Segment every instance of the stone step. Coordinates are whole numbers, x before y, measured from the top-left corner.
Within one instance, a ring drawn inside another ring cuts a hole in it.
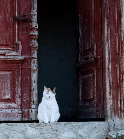
[[[56,123],[47,124],[33,123],[4,123],[0,124],[0,139],[106,139],[108,132],[108,123],[106,122],[60,122]]]
[[[109,132],[107,138],[110,139],[124,139],[124,130],[116,130]]]

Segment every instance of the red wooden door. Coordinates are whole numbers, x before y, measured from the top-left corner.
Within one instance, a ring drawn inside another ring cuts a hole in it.
[[[102,118],[104,117],[103,104],[103,97],[102,78],[102,51],[101,38],[102,40],[101,31],[101,23],[102,19],[101,14],[101,0],[79,0],[78,8],[79,10],[79,35],[80,33],[79,40],[79,44],[78,53],[79,55],[77,65],[79,81],[79,118],[85,118],[83,119],[92,118]]]
[[[36,118],[35,117],[37,116],[31,116],[31,112],[35,109],[36,112],[36,99],[33,98],[32,93],[33,95],[33,89],[34,89],[36,91],[34,86],[32,90],[32,84],[33,80],[33,78],[36,83],[36,79],[31,77],[34,75],[31,73],[35,72],[36,68],[34,68],[35,63],[36,59],[35,53],[37,45],[38,44],[34,44],[36,40],[36,36],[37,36],[35,32],[37,27],[33,27],[32,24],[35,26],[36,24],[34,20],[33,19],[34,2],[35,0],[31,2],[31,0],[0,0],[0,121],[4,121],[5,120],[10,121],[31,120],[32,117]],[[32,36],[32,30],[34,34]],[[33,9],[32,7],[31,9],[31,4],[32,4]]]

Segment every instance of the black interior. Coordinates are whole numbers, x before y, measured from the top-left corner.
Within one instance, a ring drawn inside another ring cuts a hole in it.
[[[38,43],[39,44],[38,49],[38,101],[40,104],[42,98],[43,86],[50,87],[56,87],[56,93],[57,93],[56,97],[60,110],[60,112],[61,116],[60,121],[65,121],[76,120],[77,114],[77,88],[76,67],[76,38],[75,34],[76,26],[76,12],[75,1],[73,0],[72,1],[66,0],[55,0],[51,1],[45,0],[38,0],[38,24],[39,28],[38,30],[39,34]]]

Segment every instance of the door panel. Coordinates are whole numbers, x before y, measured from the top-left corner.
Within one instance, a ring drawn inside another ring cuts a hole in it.
[[[95,80],[95,76],[94,69],[90,68],[92,69],[89,68],[89,69],[82,70],[80,73],[80,78],[81,90],[82,94],[81,97],[81,101],[84,102],[84,106],[85,104],[85,102],[90,101],[88,102],[93,102],[93,101],[95,97],[94,93],[95,94],[94,86]]]
[[[1,25],[0,32],[0,121],[16,121],[36,119],[37,100],[37,89],[33,90],[31,84],[32,86],[32,80],[34,80],[34,86],[36,86],[37,82],[36,83],[37,73],[37,65],[36,63],[37,59],[36,54],[37,56],[37,30],[36,5],[36,0],[1,0],[0,3],[0,27]],[[35,77],[30,76],[33,72],[35,76]],[[32,94],[36,95],[35,97],[31,97],[33,96]],[[31,61],[35,61],[35,63],[33,62]],[[35,69],[34,67],[35,64]]]
[[[16,64],[12,61],[9,61],[9,63],[5,61],[0,61],[0,119],[1,121],[6,120],[12,120],[12,116],[13,118],[13,120],[21,120],[21,88],[21,78],[20,74],[21,70],[21,65],[20,63],[21,61]]]
[[[1,32],[0,35],[0,46],[2,47],[6,47],[11,48],[13,44],[13,35],[12,35],[14,31],[13,28],[14,30],[13,26],[13,22],[14,8],[14,2],[11,0],[1,0],[0,3],[0,8],[1,6],[0,11],[0,27],[1,25],[0,32]]]
[[[83,119],[92,118],[102,118],[104,117],[103,104],[103,97],[102,78],[102,59],[101,32],[101,1],[99,0],[79,0],[79,35],[80,33],[79,40],[79,46],[78,50],[79,54],[77,65],[77,68],[79,80],[79,118],[85,118]]]
[[[3,66],[2,67],[3,63],[1,62],[0,61],[1,66],[0,64],[0,93],[1,91],[0,96],[0,108],[21,108],[21,94],[20,90],[21,82],[20,77],[21,79],[20,72],[20,65],[11,64],[7,64]]]
[[[94,35],[93,37],[94,29],[94,13],[93,15],[94,9],[94,5],[92,4],[94,4],[92,0],[86,0],[88,1],[80,0],[79,3],[79,12],[80,16],[79,14],[80,27],[79,25],[80,31],[80,40],[79,55],[79,61],[82,61],[84,58],[91,57],[94,55]]]
[[[14,16],[17,16],[18,12],[17,6],[19,8],[18,2],[20,1],[18,0],[1,0],[0,3],[0,27],[1,25],[0,32],[0,120],[3,121],[14,120],[14,121],[18,120],[22,120],[21,95],[21,66],[24,60],[24,58],[25,57],[21,56],[21,47],[22,49],[21,40],[20,42],[18,36],[20,32],[18,29],[18,25],[17,21],[14,21]]]
[[[13,76],[13,71],[12,70],[10,71],[0,71],[0,93],[1,91],[0,97],[0,101],[3,101],[8,100],[8,101],[12,99],[13,97],[13,86],[14,78],[13,80],[14,74]]]

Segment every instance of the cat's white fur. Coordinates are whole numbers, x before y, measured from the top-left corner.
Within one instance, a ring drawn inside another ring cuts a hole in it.
[[[55,96],[55,91],[56,88],[53,89],[55,90],[52,90],[51,89],[44,86],[44,88],[42,100],[40,104],[39,105],[38,109],[38,113],[37,117],[40,123],[44,122],[45,123],[50,123],[57,122],[60,117],[59,109]],[[53,91],[54,91],[54,93],[52,92]]]

